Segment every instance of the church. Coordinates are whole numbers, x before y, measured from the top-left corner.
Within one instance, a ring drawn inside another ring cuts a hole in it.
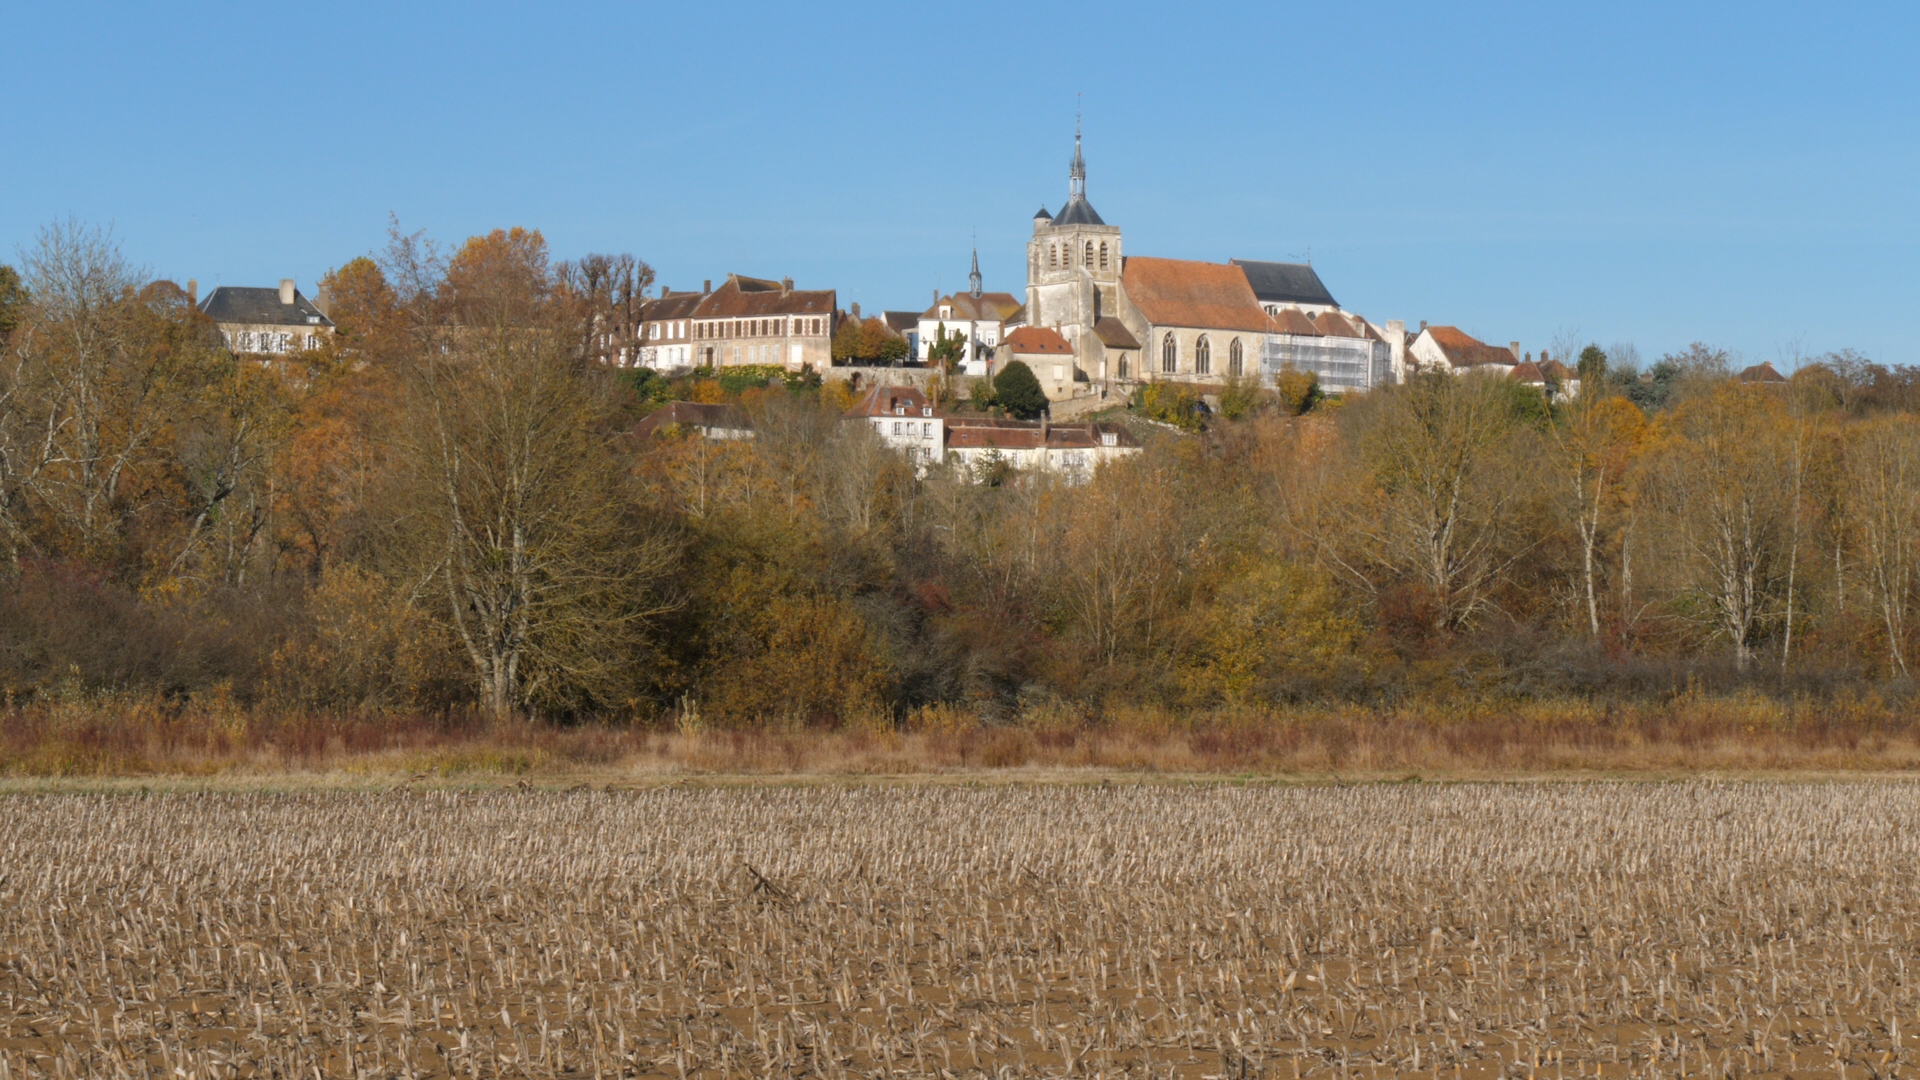
[[[1404,361],[1404,324],[1397,320],[1379,326],[1340,308],[1310,265],[1237,260],[1221,263],[1125,255],[1120,227],[1106,223],[1086,198],[1087,168],[1077,132],[1066,203],[1056,215],[1044,207],[1034,215],[1028,246],[1026,304],[1003,328],[1009,336],[1021,325],[1055,331],[1072,347],[1072,382],[1047,385],[1049,396],[1057,400],[1126,390],[1143,381],[1175,381],[1215,387],[1230,379],[1259,377],[1268,382],[1286,368],[1315,371],[1330,392],[1363,391],[1392,380]]]

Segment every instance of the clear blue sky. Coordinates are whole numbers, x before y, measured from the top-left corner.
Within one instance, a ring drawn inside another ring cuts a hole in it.
[[[1760,361],[1851,346],[1885,362],[1920,363],[1910,324],[1920,280],[1919,14],[1911,4],[945,4],[371,5],[13,4],[0,29],[0,257],[9,260],[46,220],[67,215],[113,225],[131,256],[163,276],[229,284],[301,283],[382,244],[389,214],[444,241],[516,223],[542,229],[559,258],[600,251],[638,254],[678,289],[734,271],[832,288],[868,309],[924,307],[935,287],[962,287],[975,228],[989,288],[1019,290],[1032,211],[1063,202],[1077,93],[1083,94],[1090,199],[1136,254],[1205,259],[1310,257],[1338,299],[1371,318],[1455,323],[1488,340],[1534,349],[1569,329],[1601,342],[1633,341],[1647,360],[1699,338]]]

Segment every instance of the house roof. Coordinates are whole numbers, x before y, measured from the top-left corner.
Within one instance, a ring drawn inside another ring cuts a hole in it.
[[[917,313],[909,311],[886,311],[881,314],[885,322],[889,328],[902,333],[916,329],[920,317]]]
[[[1034,449],[1044,446],[1049,449],[1091,449],[1105,446],[1101,435],[1114,435],[1114,447],[1136,448],[1141,444],[1123,425],[1107,423],[1043,424],[1024,421],[983,421],[972,418],[955,418],[948,421],[947,444],[949,449],[1015,450]]]
[[[1748,367],[1739,372],[1736,377],[1739,381],[1759,383],[1784,383],[1789,381],[1767,362],[1762,363]]]
[[[1323,336],[1349,338],[1367,338],[1372,336],[1362,321],[1355,317],[1338,312],[1323,312],[1312,318],[1313,324]]]
[[[705,294],[697,292],[669,293],[664,297],[644,302],[641,306],[640,316],[642,323],[666,320],[691,318]]]
[[[1243,270],[1256,297],[1263,303],[1288,303],[1339,306],[1310,264],[1273,262],[1234,259],[1229,262]]]
[[[1431,337],[1453,367],[1458,368],[1495,364],[1515,366],[1521,359],[1508,348],[1487,345],[1453,326],[1430,326],[1423,332]]]
[[[1011,353],[1025,355],[1045,354],[1058,355],[1072,355],[1073,346],[1056,330],[1049,328],[1022,326],[1006,336],[1002,343]]]
[[[1552,379],[1564,380],[1578,377],[1577,372],[1559,361],[1550,359],[1541,362],[1537,365],[1542,375]]]
[[[1120,320],[1112,316],[1101,316],[1094,325],[1094,332],[1104,345],[1110,348],[1125,349],[1138,349],[1142,347],[1140,342]]]
[[[1257,300],[1241,267],[1226,264],[1144,257],[1126,258],[1121,278],[1128,299],[1153,325],[1266,332],[1272,322]]]
[[[1522,362],[1513,368],[1509,375],[1512,380],[1530,385],[1544,385],[1546,381],[1544,374],[1539,366],[1531,362]]]
[[[927,320],[940,320],[939,310],[943,306],[948,306],[953,314],[945,318],[952,320],[1003,321],[1022,307],[1021,302],[1009,293],[1003,292],[983,293],[978,299],[965,291],[937,299],[919,318]]]
[[[641,420],[631,431],[635,436],[643,438],[655,435],[663,428],[672,426],[750,430],[752,425],[746,413],[736,405],[700,403],[677,401],[667,404]]]
[[[200,303],[200,310],[217,323],[226,324],[334,327],[333,322],[296,289],[293,305],[280,304],[280,290],[276,288],[218,286]]]
[[[842,416],[846,418],[864,418],[878,416],[903,415],[895,410],[905,409],[905,415],[924,416],[923,410],[931,405],[924,393],[915,387],[875,385],[868,389]],[[933,416],[941,415],[936,407]]]
[[[701,319],[750,317],[772,315],[814,314],[833,315],[837,297],[833,290],[809,290],[787,289],[782,282],[730,274],[726,282],[712,292],[703,295],[689,317]]]

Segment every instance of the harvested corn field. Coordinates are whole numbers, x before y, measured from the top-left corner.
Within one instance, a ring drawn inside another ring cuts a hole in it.
[[[852,1077],[857,1076],[1360,1077],[1899,1076],[1919,1067],[1920,787],[1903,783],[1837,785],[1509,785],[1306,787],[673,788],[640,791],[9,797],[0,816],[0,1076]]]

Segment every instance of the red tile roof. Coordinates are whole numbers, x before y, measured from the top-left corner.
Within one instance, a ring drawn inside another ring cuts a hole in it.
[[[1736,377],[1739,381],[1765,383],[1784,383],[1789,381],[1777,372],[1768,361],[1743,369]]]
[[[1106,423],[1072,423],[1043,426],[1039,422],[999,420],[984,418],[949,418],[947,426],[948,447],[952,449],[1034,449],[1044,445],[1050,449],[1091,449],[1105,446],[1101,436],[1111,434],[1115,439],[1114,446],[1126,448],[1139,447],[1139,441],[1121,425]]]
[[[1143,257],[1128,257],[1122,270],[1122,282],[1128,299],[1153,325],[1266,332],[1272,322],[1260,305],[1242,268],[1235,265]]]
[[[1022,326],[1007,336],[1002,343],[1010,352],[1023,355],[1070,355],[1074,352],[1071,345],[1056,329]]]
[[[842,416],[849,418],[902,415],[895,410],[906,409],[905,415],[924,416],[923,410],[931,404],[923,392],[914,387],[886,386],[876,385],[864,393]],[[941,415],[936,408],[933,416]]]
[[[1274,318],[1274,332],[1298,336],[1322,336],[1322,332],[1314,321],[1308,318],[1303,312],[1293,308],[1284,308]]]
[[[1485,344],[1453,326],[1430,326],[1426,331],[1446,356],[1450,364],[1457,368],[1478,366],[1488,364],[1517,365],[1521,359],[1509,349]]]
[[[1509,374],[1509,379],[1530,385],[1545,385],[1546,379],[1540,367],[1531,362],[1523,362],[1515,367]]]

